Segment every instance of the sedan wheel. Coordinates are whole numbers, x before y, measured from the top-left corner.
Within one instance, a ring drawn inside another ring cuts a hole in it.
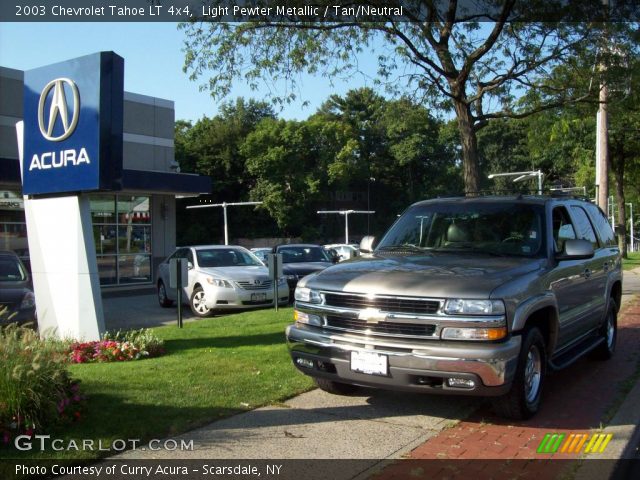
[[[161,280],[158,284],[158,300],[160,305],[164,308],[170,307],[173,303],[173,301],[168,298],[166,292],[166,288],[163,282]]]
[[[207,307],[206,302],[206,298],[205,293],[201,287],[196,287],[191,295],[190,304],[191,309],[194,314],[199,317],[208,317],[213,313],[211,309]]]

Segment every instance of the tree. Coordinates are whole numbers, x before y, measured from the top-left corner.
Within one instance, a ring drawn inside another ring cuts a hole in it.
[[[185,68],[193,80],[212,72],[205,85],[216,98],[228,94],[234,80],[242,79],[256,89],[260,80],[269,81],[283,79],[287,84],[286,93],[272,96],[275,103],[291,101],[298,93],[298,74],[304,72],[332,78],[352,75],[358,71],[357,55],[368,48],[378,61],[378,82],[393,91],[400,90],[425,103],[454,111],[460,138],[464,184],[467,194],[479,191],[479,172],[477,132],[494,118],[522,118],[542,110],[587,98],[590,92],[574,90],[569,86],[547,82],[547,72],[561,63],[570,69],[575,53],[594,50],[600,34],[595,26],[584,23],[544,23],[525,20],[542,20],[540,16],[522,17],[522,8],[529,9],[534,5],[547,12],[567,12],[564,2],[502,0],[466,3],[451,0],[439,10],[440,1],[403,1],[403,18],[390,16],[378,22],[286,22],[287,18],[246,23],[194,22],[182,25],[186,32]],[[538,92],[539,103],[522,106],[517,99],[530,91]],[[579,4],[597,8],[601,12],[599,0]],[[384,6],[400,6],[399,2],[384,2]],[[471,12],[464,7],[480,3],[485,7],[471,7]]]

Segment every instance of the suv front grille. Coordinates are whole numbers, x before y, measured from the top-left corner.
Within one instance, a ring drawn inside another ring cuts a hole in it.
[[[237,285],[243,289],[248,290],[264,290],[268,289],[272,287],[273,281],[271,280],[260,280],[260,284],[256,284],[252,281],[236,281]]]
[[[326,316],[326,327],[343,330],[362,331],[367,331],[375,334],[421,336],[433,336],[436,328],[434,324],[409,324],[386,321],[375,323],[367,323],[366,321],[357,319],[349,319],[331,315]]]
[[[412,314],[433,314],[437,313],[440,307],[440,302],[436,300],[413,299],[393,297],[378,297],[368,298],[364,295],[346,294],[325,293],[325,304],[330,306],[356,309],[375,308],[383,312],[407,313]]]

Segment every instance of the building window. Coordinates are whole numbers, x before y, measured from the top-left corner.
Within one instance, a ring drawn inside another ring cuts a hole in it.
[[[151,220],[150,197],[146,196],[120,195],[92,195],[90,199],[94,238],[96,249],[96,254],[101,285],[117,285],[141,283],[150,283],[152,279],[151,264]]]
[[[0,250],[10,250],[15,252],[22,260],[25,265],[30,271],[30,267],[27,234],[23,200],[20,192],[11,190],[0,190]]]

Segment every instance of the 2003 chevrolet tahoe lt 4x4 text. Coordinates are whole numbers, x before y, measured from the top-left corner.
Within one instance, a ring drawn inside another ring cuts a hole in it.
[[[514,197],[482,197],[428,200],[412,205],[388,231],[372,252],[373,237],[365,237],[361,248],[371,253],[301,279],[295,293],[295,323],[287,328],[287,339],[293,362],[300,371],[313,377],[321,389],[334,393],[347,393],[357,385],[407,391],[492,396],[498,414],[515,419],[529,418],[538,411],[547,370],[563,368],[587,353],[598,359],[609,359],[615,349],[622,280],[620,256],[614,233],[601,209],[589,202],[566,197],[522,196]]]

